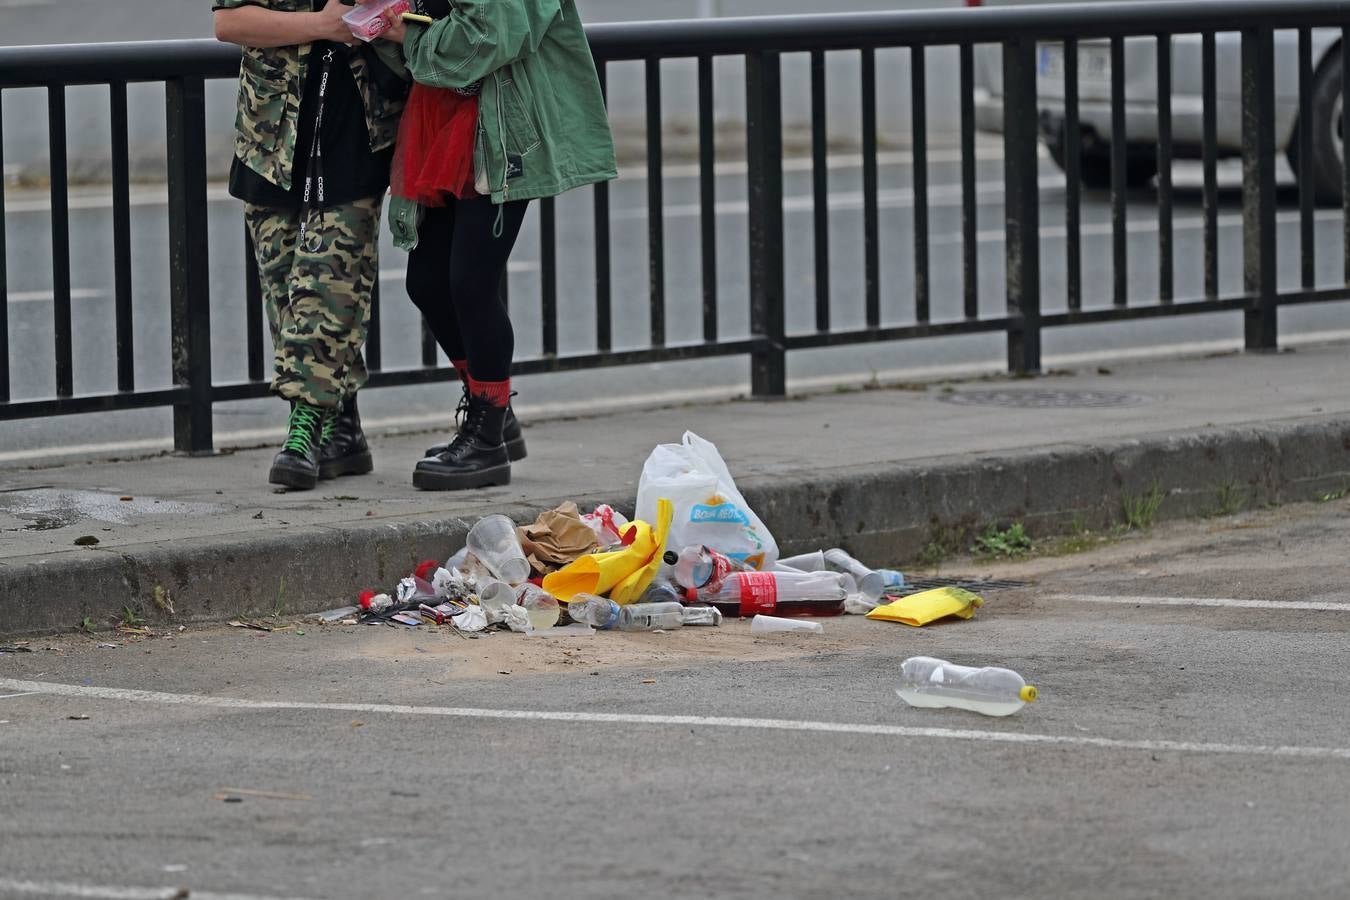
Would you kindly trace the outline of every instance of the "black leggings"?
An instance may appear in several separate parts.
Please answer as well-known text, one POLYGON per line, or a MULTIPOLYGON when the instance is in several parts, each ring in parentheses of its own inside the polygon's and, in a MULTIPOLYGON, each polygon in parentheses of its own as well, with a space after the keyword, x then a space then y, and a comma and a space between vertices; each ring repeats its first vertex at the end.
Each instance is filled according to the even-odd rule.
POLYGON ((409 296, 422 313, 439 345, 453 361, 468 360, 471 377, 487 383, 509 380, 514 350, 514 334, 507 309, 500 299, 499 288, 530 201, 513 201, 498 207, 487 196, 463 200, 449 198, 446 208, 427 208, 418 230, 418 245, 410 254, 406 285, 409 296), (493 237, 499 212, 503 215, 501 236, 493 237))

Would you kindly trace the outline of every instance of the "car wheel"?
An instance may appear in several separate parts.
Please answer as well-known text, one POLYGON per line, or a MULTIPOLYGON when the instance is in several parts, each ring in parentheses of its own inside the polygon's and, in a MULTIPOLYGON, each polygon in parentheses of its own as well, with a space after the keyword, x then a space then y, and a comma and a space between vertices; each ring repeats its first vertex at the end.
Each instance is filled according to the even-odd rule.
MULTIPOLYGON (((1342 96, 1341 84, 1342 54, 1339 49, 1327 56, 1319 67, 1315 79, 1310 116, 1313 123, 1311 136, 1312 154, 1309 169, 1310 184, 1318 203, 1338 204, 1342 202, 1343 175, 1342 96)), ((1296 127, 1289 144, 1288 159, 1296 175, 1300 175, 1300 163, 1298 151, 1298 132, 1296 127)))
MULTIPOLYGON (((1109 154, 1091 153, 1083 153, 1080 169, 1082 184, 1092 190, 1110 190, 1112 185, 1111 176, 1111 166, 1109 154)), ((1137 189, 1146 187, 1158 172, 1156 160, 1145 156, 1127 156, 1125 180, 1127 189, 1137 189)))

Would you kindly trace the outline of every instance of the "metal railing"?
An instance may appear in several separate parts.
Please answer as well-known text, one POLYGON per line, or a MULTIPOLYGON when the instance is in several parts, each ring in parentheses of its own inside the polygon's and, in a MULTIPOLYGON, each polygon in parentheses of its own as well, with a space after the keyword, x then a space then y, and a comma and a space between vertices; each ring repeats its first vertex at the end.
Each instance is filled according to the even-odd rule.
MULTIPOLYGON (((1038 7, 596 25, 588 29, 603 84, 612 63, 642 61, 646 88, 650 342, 644 349, 615 350, 610 185, 594 186, 595 349, 583 354, 559 353, 557 225, 553 200, 539 203, 541 354, 518 361, 517 374, 735 355, 750 356, 755 397, 783 396, 790 350, 990 332, 1006 332, 1008 367, 1016 373, 1040 370, 1042 330, 1059 326, 1211 312, 1242 312, 1248 349, 1274 349, 1280 305, 1350 299, 1348 287, 1317 288, 1314 263, 1314 198, 1305 167, 1300 185, 1301 289, 1277 290, 1273 34, 1295 28, 1299 37, 1299 167, 1311 166, 1311 28, 1331 27, 1346 35, 1350 4, 1341 0, 1176 0, 1038 7), (697 64, 702 342, 668 344, 661 104, 662 60, 691 57, 697 64), (863 287, 861 328, 835 329, 831 282, 826 70, 828 53, 856 53, 861 60, 863 287), (912 112, 913 232, 912 252, 914 316, 902 322, 883 319, 882 253, 887 249, 879 208, 877 50, 908 47, 912 112), (719 334, 718 231, 713 59, 740 56, 745 64, 750 334, 730 341, 719 334), (959 73, 962 291, 957 316, 934 316, 929 230, 927 49, 956 47, 959 73), (1156 302, 1130 305, 1128 293, 1125 38, 1157 42, 1158 289, 1156 302), (1172 39, 1182 34, 1203 36, 1204 291, 1197 297, 1174 297, 1172 39), (1079 41, 1108 39, 1111 73, 1111 304, 1084 306, 1079 101, 1079 41), (783 54, 809 55, 815 329, 789 334, 785 324, 783 54), (1004 218, 1006 308, 1001 316, 980 315, 973 59, 981 44, 1002 47, 1004 218), (1046 41, 1062 42, 1064 62, 1066 310, 1042 313, 1037 52, 1046 41), (1219 293, 1215 34, 1241 34, 1243 291, 1229 295, 1219 293)), ((209 41, 0 49, 0 89, 45 88, 49 114, 55 397, 12 400, 8 357, 0 360, 0 420, 172 405, 176 447, 187 452, 211 451, 212 404, 266 395, 261 303, 252 264, 246 291, 248 381, 213 384, 207 206, 206 81, 236 76, 238 52, 209 41), (65 101, 69 85, 107 85, 112 139, 116 391, 77 395, 74 391, 65 101), (169 251, 172 387, 142 391, 134 380, 127 108, 128 83, 163 82, 167 98, 169 251)), ((382 366, 378 303, 366 352, 373 387, 451 380, 454 370, 437 364, 435 343, 423 335, 423 368, 389 371, 382 366)), ((0 347, 9 347, 5 223, 0 218, 0 347)), ((1344 212, 1346 284, 1350 284, 1350 174, 1347 167, 1344 212)), ((1350 106, 1342 104, 1346 133, 1350 133, 1350 106)), ((1345 66, 1341 85, 1350 89, 1350 66, 1345 66)))

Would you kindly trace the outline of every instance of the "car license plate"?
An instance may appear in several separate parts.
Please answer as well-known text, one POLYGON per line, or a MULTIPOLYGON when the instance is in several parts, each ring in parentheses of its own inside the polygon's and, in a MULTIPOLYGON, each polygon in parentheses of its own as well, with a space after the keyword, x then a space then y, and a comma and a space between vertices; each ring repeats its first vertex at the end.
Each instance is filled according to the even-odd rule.
MULTIPOLYGON (((1078 70, 1080 82, 1109 82, 1111 78, 1111 56, 1109 47, 1080 46, 1078 52, 1078 70)), ((1042 77, 1062 79, 1064 75, 1064 50, 1061 44, 1040 46, 1038 72, 1042 77)))

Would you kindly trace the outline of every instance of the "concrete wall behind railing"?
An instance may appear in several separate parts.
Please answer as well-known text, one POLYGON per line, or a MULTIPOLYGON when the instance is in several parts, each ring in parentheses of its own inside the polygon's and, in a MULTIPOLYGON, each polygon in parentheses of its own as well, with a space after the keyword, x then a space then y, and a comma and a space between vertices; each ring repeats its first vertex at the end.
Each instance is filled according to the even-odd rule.
MULTIPOLYGON (((0 45, 10 45, 207 37, 211 34, 210 0, 130 0, 138 15, 126 16, 128 6, 99 0, 28 0, 16 6, 0 4, 0 45)), ((591 22, 820 12, 821 8, 804 0, 579 0, 583 16, 591 22)), ((3 93, 4 173, 10 178, 41 183, 48 171, 47 112, 45 90, 10 90, 3 93)), ((77 87, 67 89, 67 117, 72 179, 81 182, 106 181, 109 168, 107 88, 77 87)), ((133 177, 147 182, 164 178, 164 106, 162 85, 132 85, 129 98, 133 177)), ((662 64, 664 143, 667 159, 687 158, 695 152, 696 114, 695 64, 677 59, 662 64)), ((610 65, 611 110, 622 158, 633 163, 643 158, 645 102, 642 63, 610 65)), ((879 127, 885 144, 903 144, 909 141, 909 64, 907 50, 878 53, 879 127)), ((834 53, 829 58, 829 121, 831 142, 838 147, 856 147, 860 128, 857 53, 834 53)), ((955 50, 929 50, 928 87, 930 146, 950 145, 958 127, 955 50)), ((716 60, 716 109, 722 156, 740 155, 744 114, 744 66, 739 58, 716 60)), ((784 59, 784 112, 788 147, 800 150, 809 138, 809 70, 805 54, 793 54, 784 59)), ((221 80, 208 86, 208 138, 213 177, 222 176, 229 162, 233 124, 234 86, 221 80)), ((844 0, 829 7, 835 12, 950 7, 962 5, 960 0, 844 0)))

